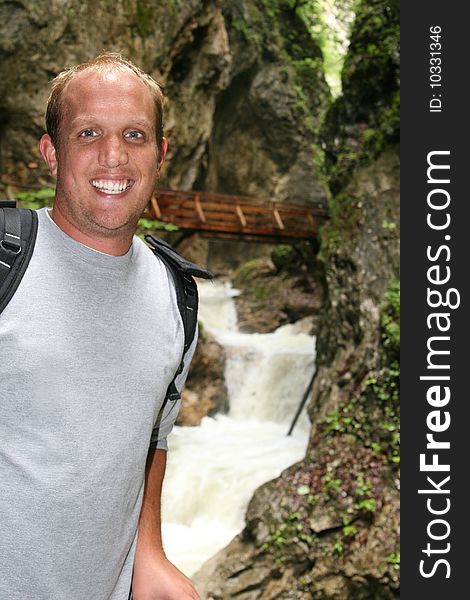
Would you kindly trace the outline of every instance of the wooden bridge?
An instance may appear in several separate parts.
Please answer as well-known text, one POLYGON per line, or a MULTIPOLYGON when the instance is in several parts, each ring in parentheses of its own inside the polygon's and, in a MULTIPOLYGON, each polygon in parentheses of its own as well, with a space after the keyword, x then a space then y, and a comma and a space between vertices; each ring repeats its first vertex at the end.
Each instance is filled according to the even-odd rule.
POLYGON ((328 218, 327 211, 318 207, 276 202, 249 197, 206 192, 159 189, 143 216, 148 219, 155 219, 161 222, 175 224, 183 233, 182 239, 195 234, 205 237, 223 239, 240 239, 254 241, 277 242, 292 242, 296 240, 311 239, 317 237, 319 225, 328 218))

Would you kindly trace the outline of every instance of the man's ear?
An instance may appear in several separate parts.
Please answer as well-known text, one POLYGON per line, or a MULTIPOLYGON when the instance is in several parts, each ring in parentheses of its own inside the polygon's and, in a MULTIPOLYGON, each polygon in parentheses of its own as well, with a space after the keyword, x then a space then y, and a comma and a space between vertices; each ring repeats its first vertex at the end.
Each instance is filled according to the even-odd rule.
POLYGON ((162 137, 162 141, 160 150, 160 154, 158 164, 158 169, 159 171, 164 161, 165 157, 167 151, 168 143, 167 139, 164 137, 162 137))
POLYGON ((42 156, 49 168, 51 175, 56 176, 57 174, 57 166, 58 164, 56 154, 56 150, 50 137, 48 134, 44 134, 41 138, 39 142, 39 149, 42 156))

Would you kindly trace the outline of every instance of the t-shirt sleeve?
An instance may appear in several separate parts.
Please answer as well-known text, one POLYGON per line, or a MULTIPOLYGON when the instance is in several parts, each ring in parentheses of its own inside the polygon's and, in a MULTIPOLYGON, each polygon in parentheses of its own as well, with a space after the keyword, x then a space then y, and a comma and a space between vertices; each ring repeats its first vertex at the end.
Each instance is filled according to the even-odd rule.
MULTIPOLYGON (((167 438, 173 427, 180 409, 181 403, 181 396, 178 400, 172 401, 165 398, 161 411, 157 420, 157 424, 153 430, 150 443, 150 448, 168 450, 167 442, 167 438)), ((195 335, 191 345, 188 350, 184 358, 184 366, 182 372, 175 378, 175 384, 180 396, 186 380, 191 362, 197 345, 198 333, 198 328, 196 327, 195 335)))

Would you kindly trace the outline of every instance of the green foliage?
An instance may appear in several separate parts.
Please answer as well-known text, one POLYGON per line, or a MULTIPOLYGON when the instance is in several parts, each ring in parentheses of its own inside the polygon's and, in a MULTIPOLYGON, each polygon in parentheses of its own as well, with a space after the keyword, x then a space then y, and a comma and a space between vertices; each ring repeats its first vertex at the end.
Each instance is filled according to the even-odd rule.
MULTIPOLYGON (((380 332, 380 347, 382 355, 382 364, 380 368, 365 379, 362 392, 353 396, 349 403, 340 403, 338 407, 325 416, 325 423, 330 434, 352 434, 362 440, 365 446, 370 448, 376 457, 381 457, 392 465, 398 465, 400 461, 400 420, 399 383, 400 373, 399 360, 400 338, 400 283, 396 280, 392 280, 385 294, 381 309, 380 332)), ((364 482, 360 474, 357 483, 357 495, 363 496, 368 494, 368 483, 364 482)))
POLYGON ((143 231, 165 231, 169 232, 178 231, 179 227, 171 223, 166 223, 156 220, 152 220, 141 218, 138 223, 138 225, 140 232, 138 233, 143 234, 143 231))
POLYGON ((297 113, 295 120, 300 130, 307 131, 311 134, 318 135, 330 96, 329 89, 324 77, 322 52, 299 8, 302 3, 294 0, 254 0, 256 1, 244 4, 242 9, 236 11, 231 22, 232 28, 242 36, 258 57, 275 55, 287 89, 295 93, 294 108, 297 113))
POLYGON ((381 112, 376 115, 377 122, 375 127, 366 129, 362 133, 362 147, 363 161, 372 159, 379 154, 391 139, 396 139, 400 124, 400 95, 399 90, 396 90, 390 100, 390 104, 383 107, 381 112))
MULTIPOLYGON (((400 282, 397 280, 393 280, 390 285, 385 295, 385 301, 383 305, 381 324, 382 328, 382 333, 381 337, 383 346, 387 350, 387 354, 394 360, 398 359, 400 344, 400 282)), ((394 364, 396 370, 399 364, 394 364)))
POLYGON ((356 508, 361 511, 368 512, 375 512, 377 507, 377 503, 375 499, 373 498, 365 498, 356 503, 356 508))
POLYGON ((339 539, 334 542, 334 543, 332 547, 333 554, 337 555, 341 560, 344 556, 344 546, 343 541, 339 539))
POLYGON ((358 531, 356 526, 354 525, 345 525, 342 530, 343 534, 347 537, 353 537, 357 532, 358 531))
POLYGON ((287 556, 292 552, 292 546, 294 546, 303 553, 308 551, 310 545, 314 542, 317 537, 305 520, 305 515, 299 511, 291 511, 286 517, 284 521, 273 526, 272 532, 269 536, 267 541, 262 544, 261 550, 269 553, 273 555, 276 561, 282 564, 287 556))
POLYGON ((395 552, 390 554, 387 558, 387 562, 392 565, 397 570, 401 569, 400 568, 400 552, 395 552))
POLYGON ((48 207, 52 205, 52 201, 55 195, 55 189, 46 187, 37 190, 15 193, 15 197, 18 202, 19 207, 35 210, 46 206, 48 207))
POLYGON ((341 479, 333 479, 331 475, 327 473, 324 477, 323 482, 324 480, 322 491, 325 498, 327 499, 331 497, 336 497, 339 492, 340 492, 341 488, 341 479))
POLYGON ((333 410, 332 412, 325 416, 325 420, 329 427, 331 431, 344 433, 349 430, 348 426, 354 421, 352 417, 345 416, 337 410, 333 410))
POLYGON ((399 73, 399 46, 400 26, 398 1, 371 0, 367 2, 358 2, 356 10, 356 17, 351 31, 350 44, 342 72, 342 82, 343 92, 328 111, 322 132, 325 148, 326 166, 330 187, 334 196, 344 189, 354 170, 360 165, 367 165, 389 146, 399 144, 400 112, 399 73))
POLYGON ((372 489, 371 483, 364 478, 364 474, 361 472, 357 474, 356 485, 356 492, 357 496, 364 496, 369 495, 372 489))
POLYGON ((298 13, 305 22, 312 36, 318 43, 322 51, 325 76, 333 96, 337 97, 341 92, 341 73, 347 49, 351 24, 354 17, 354 10, 355 0, 344 0, 339 3, 332 0, 305 0, 301 2, 296 2, 298 13))

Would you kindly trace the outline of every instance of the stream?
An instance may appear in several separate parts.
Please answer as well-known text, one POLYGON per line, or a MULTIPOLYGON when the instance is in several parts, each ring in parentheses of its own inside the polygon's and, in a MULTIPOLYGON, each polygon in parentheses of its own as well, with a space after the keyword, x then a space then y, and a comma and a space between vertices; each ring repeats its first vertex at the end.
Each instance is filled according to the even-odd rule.
POLYGON ((225 375, 230 407, 228 413, 204 418, 198 427, 175 427, 169 438, 168 463, 162 498, 162 525, 164 545, 169 559, 188 576, 194 574, 205 561, 225 546, 243 529, 246 508, 255 490, 262 484, 278 476, 286 468, 304 457, 309 435, 310 424, 304 408, 291 437, 286 435, 313 372, 315 353, 315 338, 299 331, 296 325, 286 325, 269 334, 248 334, 238 332, 234 299, 238 291, 223 283, 198 282, 200 300, 199 319, 224 348, 227 356, 225 375))

